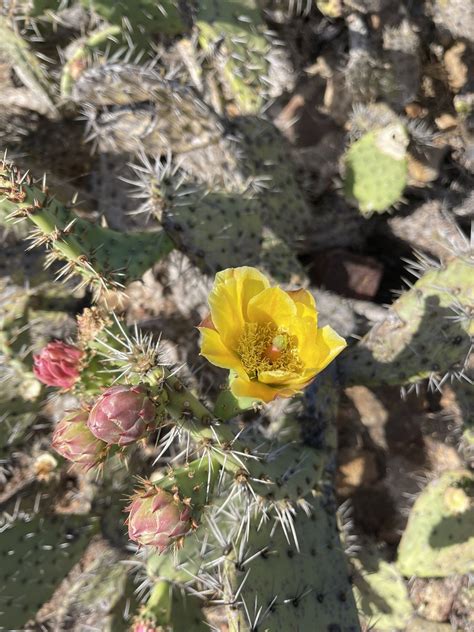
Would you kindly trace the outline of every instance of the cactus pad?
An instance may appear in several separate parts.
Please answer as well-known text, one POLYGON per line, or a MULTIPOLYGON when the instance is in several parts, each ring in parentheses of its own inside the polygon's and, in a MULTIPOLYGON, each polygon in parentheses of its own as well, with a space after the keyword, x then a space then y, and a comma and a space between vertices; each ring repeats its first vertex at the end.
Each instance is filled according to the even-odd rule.
POLYGON ((474 322, 472 315, 473 292, 471 280, 474 267, 468 259, 457 258, 452 260, 443 267, 429 270, 417 281, 411 289, 400 296, 391 307, 385 319, 379 323, 357 344, 342 354, 340 364, 343 380, 352 384, 376 385, 381 383, 397 385, 416 382, 427 377, 431 378, 434 386, 448 374, 460 377, 470 353, 472 336, 474 332, 474 322))
POLYGON ((360 553, 351 560, 354 568, 354 577, 353 582, 355 598, 359 609, 363 614, 363 618, 368 626, 372 622, 376 622, 376 631, 385 632, 404 631, 414 612, 405 582, 395 565, 387 562, 383 558, 374 546, 364 546, 360 553))
POLYGON ((346 196, 351 200, 355 200, 363 214, 370 214, 374 212, 383 212, 400 200, 407 182, 408 168, 407 164, 406 151, 408 144, 408 136, 402 124, 395 124, 382 129, 369 132, 349 147, 345 157, 345 177, 344 188, 346 196))
POLYGON ((174 246, 168 236, 162 232, 135 233, 126 235, 94 224, 77 216, 69 209, 50 196, 47 188, 36 186, 28 175, 21 176, 16 168, 9 163, 3 162, 0 166, 0 208, 6 208, 14 218, 27 218, 39 229, 35 235, 35 243, 48 245, 53 256, 52 260, 65 259, 67 263, 61 276, 69 277, 78 274, 82 275, 86 283, 90 283, 95 286, 96 290, 123 287, 126 283, 137 279, 149 268, 172 250, 174 246))
POLYGON ((268 72, 268 62, 265 57, 269 50, 269 43, 264 35, 265 27, 256 4, 253 0, 235 0, 224 2, 217 2, 213 0, 200 0, 196 20, 199 42, 202 48, 216 64, 222 84, 238 107, 241 113, 258 112, 263 102, 262 95, 266 89, 264 79, 268 72))
POLYGON ((152 34, 176 35, 184 31, 186 27, 181 15, 178 4, 175 0, 160 0, 156 2, 152 0, 80 0, 86 8, 92 9, 111 24, 122 26, 130 31, 134 43, 145 44, 152 34))
POLYGON ((75 564, 79 561, 96 527, 89 517, 54 515, 43 516, 39 514, 29 519, 19 517, 3 527, 0 548, 2 559, 2 578, 0 594, 0 610, 2 623, 8 629, 13 630, 24 626, 50 597, 75 564))
POLYGON ((230 631, 248 631, 257 629, 285 632, 294 629, 296 620, 300 630, 343 630, 347 632, 358 632, 359 624, 355 611, 348 569, 337 531, 336 519, 321 497, 308 498, 313 508, 309 517, 302 510, 298 510, 294 518, 294 526, 300 546, 300 552, 286 540, 283 531, 278 525, 265 524, 258 531, 255 524, 251 531, 245 557, 257 556, 248 564, 236 564, 236 560, 229 557, 226 568, 229 582, 235 592, 241 586, 236 605, 229 612, 230 631), (331 567, 330 575, 317 570, 331 567))
POLYGON ((417 500, 411 511, 407 527, 403 534, 398 551, 398 567, 404 576, 433 577, 445 577, 449 575, 468 573, 474 571, 474 536, 473 531, 474 509, 473 505, 474 487, 474 477, 469 471, 453 471, 445 473, 437 480, 430 483, 417 500))

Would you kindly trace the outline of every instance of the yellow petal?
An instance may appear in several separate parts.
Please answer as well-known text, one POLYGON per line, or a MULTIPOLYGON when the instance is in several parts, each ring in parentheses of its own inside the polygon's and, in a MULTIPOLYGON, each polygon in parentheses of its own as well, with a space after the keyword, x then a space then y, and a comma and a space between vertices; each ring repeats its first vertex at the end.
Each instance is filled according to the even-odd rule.
POLYGON ((318 315, 315 300, 312 294, 308 290, 302 289, 298 290, 290 291, 287 292, 290 297, 294 301, 297 308, 297 315, 299 319, 309 319, 315 328, 317 327, 317 317, 318 315))
POLYGON ((232 393, 237 397, 247 397, 256 401, 261 401, 267 403, 278 397, 290 397, 296 392, 290 388, 273 388, 256 380, 247 381, 237 376, 230 384, 232 393))
POLYGON ((296 303, 301 303, 315 310, 316 310, 316 305, 315 300, 312 294, 308 290, 300 288, 302 289, 286 291, 290 298, 296 303))
POLYGON ((248 307, 248 317, 250 322, 261 323, 269 323, 273 322, 277 327, 282 327, 291 331, 291 325, 294 321, 297 315, 296 304, 285 291, 278 287, 273 287, 264 290, 250 300, 248 307))
POLYGON ((259 381, 275 388, 281 388, 285 390, 291 390, 296 393, 302 390, 314 379, 316 372, 314 371, 305 371, 300 374, 280 372, 281 371, 265 371, 259 373, 258 379, 259 381))
POLYGON ((233 369, 240 373, 243 369, 243 368, 239 359, 235 354, 226 347, 217 331, 206 327, 200 327, 199 330, 201 334, 201 355, 205 357, 211 363, 222 368, 233 369))
POLYGON ((282 370, 268 370, 266 371, 260 371, 258 374, 258 380, 263 383, 269 385, 280 386, 285 385, 292 386, 301 379, 301 374, 286 371, 282 370))
POLYGON ((318 372, 322 371, 347 345, 346 341, 327 324, 325 327, 318 329, 318 334, 316 343, 320 354, 316 367, 318 372))
POLYGON ((214 285, 209 297, 212 320, 214 325, 221 335, 225 345, 232 349, 236 348, 243 329, 244 323, 247 319, 247 308, 250 300, 264 290, 269 287, 269 283, 265 276, 256 269, 251 267, 243 267, 239 268, 231 268, 217 273, 214 285))

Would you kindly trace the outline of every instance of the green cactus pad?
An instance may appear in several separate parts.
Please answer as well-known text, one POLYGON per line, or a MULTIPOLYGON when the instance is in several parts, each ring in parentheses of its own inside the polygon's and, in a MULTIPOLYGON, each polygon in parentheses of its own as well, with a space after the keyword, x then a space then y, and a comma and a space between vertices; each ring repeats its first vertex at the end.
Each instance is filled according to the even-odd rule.
POLYGON ((385 319, 379 323, 358 343, 343 353, 339 364, 343 381, 349 384, 377 385, 382 384, 402 385, 429 377, 440 380, 446 373, 451 372, 455 375, 463 369, 471 348, 471 339, 474 332, 474 321, 472 317, 472 308, 474 291, 472 285, 473 265, 468 259, 454 258, 443 267, 427 271, 414 285, 411 289, 401 295, 390 308, 385 319))
POLYGON ((309 517, 301 510, 297 511, 293 521, 300 548, 299 553, 293 542, 288 543, 280 526, 266 523, 258 531, 256 525, 252 526, 245 556, 248 559, 255 555, 251 562, 238 565, 231 555, 226 564, 225 571, 233 593, 240 588, 237 603, 228 610, 230 630, 242 632, 258 629, 285 632, 295 629, 304 630, 340 630, 358 632, 360 628, 349 579, 349 570, 339 538, 335 517, 322 497, 310 498, 312 512, 309 517))
POLYGON ((197 264, 207 272, 214 273, 225 268, 243 265, 255 265, 258 261, 258 254, 260 249, 262 228, 260 220, 255 211, 256 202, 252 198, 246 199, 244 194, 235 194, 213 191, 213 193, 184 196, 181 201, 177 198, 176 203, 168 199, 167 206, 168 210, 163 213, 162 220, 163 226, 180 248, 197 264))
POLYGON ((241 164, 245 176, 255 178, 261 183, 261 191, 258 196, 259 212, 263 224, 269 227, 273 232, 293 249, 299 249, 301 240, 311 234, 313 215, 303 196, 296 178, 296 173, 291 164, 289 145, 274 125, 267 121, 253 117, 246 117, 233 120, 233 127, 237 136, 241 138, 240 149, 242 153, 241 164))
POLYGON ((80 0, 87 9, 92 9, 111 24, 122 26, 130 30, 134 43, 145 44, 150 35, 157 34, 176 35, 187 29, 176 0, 161 0, 157 1, 151 0, 80 0))
POLYGON ((264 35, 265 27, 256 4, 253 0, 228 0, 224 2, 217 2, 213 0, 201 0, 198 4, 196 20, 199 42, 202 48, 215 63, 224 89, 234 101, 242 114, 258 112, 263 104, 263 95, 267 87, 264 80, 268 72, 268 63, 265 56, 269 51, 269 43, 264 35))
POLYGON ((306 274, 301 264, 298 260, 293 250, 270 230, 266 229, 264 233, 258 265, 259 268, 266 273, 277 282, 284 283, 290 283, 302 288, 306 283, 306 274))
POLYGON ((406 152, 408 144, 408 136, 402 124, 394 124, 382 129, 369 132, 350 146, 345 156, 345 167, 344 190, 347 197, 351 200, 355 200, 362 214, 370 214, 374 212, 383 212, 400 200, 407 183, 408 171, 406 152))
POLYGON ((53 101, 53 90, 50 84, 47 76, 37 58, 25 40, 14 32, 9 26, 7 21, 4 17, 0 16, 0 56, 4 56, 13 67, 18 76, 24 85, 29 88, 36 101, 40 103, 45 113, 53 116, 56 115, 56 108, 53 101))
POLYGON ((364 545, 361 550, 351 561, 354 567, 353 582, 354 594, 358 608, 363 614, 363 618, 368 626, 375 622, 377 632, 393 632, 397 631, 404 632, 407 624, 413 615, 414 610, 410 600, 406 583, 394 564, 387 563, 374 546, 368 546, 364 545))
POLYGON ((2 579, 0 591, 0 620, 7 630, 15 630, 23 627, 50 597, 75 564, 79 561, 92 536, 96 529, 96 524, 88 517, 79 516, 49 515, 43 516, 38 514, 30 519, 19 518, 3 527, 0 541, 1 571, 2 579))
POLYGON ((430 483, 420 495, 411 511, 408 522, 399 546, 397 566, 403 575, 423 577, 445 577, 455 574, 464 574, 474 571, 474 509, 473 505, 474 489, 474 477, 471 472, 461 470, 443 473, 440 478, 430 483))
POLYGON ((170 252, 174 246, 169 237, 163 232, 155 232, 124 234, 96 225, 79 217, 72 211, 50 196, 47 189, 36 186, 28 176, 22 176, 12 164, 4 162, 0 164, 0 208, 7 209, 12 217, 26 218, 37 227, 37 242, 48 246, 55 258, 66 260, 67 264, 64 273, 65 278, 77 274, 82 275, 86 283, 92 284, 96 290, 121 288, 127 283, 137 279, 156 262, 160 260, 170 252))

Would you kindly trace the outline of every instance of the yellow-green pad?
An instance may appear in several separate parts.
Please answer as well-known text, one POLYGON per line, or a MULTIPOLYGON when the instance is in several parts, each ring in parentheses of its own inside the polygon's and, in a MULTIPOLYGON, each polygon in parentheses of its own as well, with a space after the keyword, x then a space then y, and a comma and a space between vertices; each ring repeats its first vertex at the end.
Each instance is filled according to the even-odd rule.
POLYGON ((401 124, 394 124, 382 129, 369 132, 349 147, 345 157, 345 169, 344 190, 347 197, 357 202, 360 210, 363 214, 370 214, 374 212, 383 212, 400 200, 407 182, 408 172, 408 166, 406 154, 408 139, 406 132, 401 124))
POLYGON ((404 576, 432 577, 444 577, 455 574, 464 574, 474 571, 474 475, 468 471, 460 470, 444 473, 440 478, 430 483, 419 497, 411 511, 408 523, 399 545, 397 566, 404 576))

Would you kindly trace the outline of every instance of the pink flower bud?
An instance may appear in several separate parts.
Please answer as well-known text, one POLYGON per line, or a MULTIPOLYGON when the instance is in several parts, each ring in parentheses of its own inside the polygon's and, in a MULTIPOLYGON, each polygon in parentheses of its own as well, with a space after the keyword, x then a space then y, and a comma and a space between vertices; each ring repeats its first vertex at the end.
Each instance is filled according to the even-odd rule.
POLYGON ((52 443, 53 449, 65 458, 79 465, 87 471, 97 466, 104 460, 105 456, 106 444, 95 437, 87 426, 88 412, 83 410, 79 410, 72 412, 59 422, 56 426, 53 434, 52 443))
POLYGON ((156 547, 161 553, 176 540, 186 535, 192 526, 191 513, 189 506, 184 503, 170 493, 157 487, 152 487, 136 494, 128 508, 129 513, 128 524, 128 530, 130 539, 142 545, 156 547))
POLYGON ((158 632, 164 628, 155 626, 152 622, 137 620, 133 625, 130 632, 158 632))
POLYGON ((152 401, 148 396, 146 388, 142 386, 130 386, 118 385, 106 389, 98 399, 89 414, 88 425, 91 431, 96 437, 109 444, 127 445, 136 441, 143 437, 147 429, 147 425, 154 421, 156 414, 155 407, 152 401))
POLYGON ((72 387, 79 377, 79 364, 84 352, 74 346, 69 345, 61 341, 52 341, 45 346, 39 353, 33 356, 34 364, 33 371, 37 378, 46 385, 68 389, 72 387))

